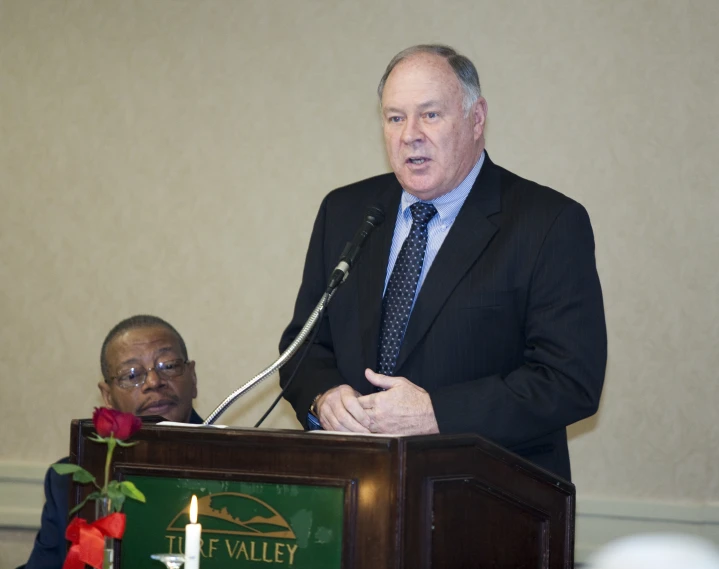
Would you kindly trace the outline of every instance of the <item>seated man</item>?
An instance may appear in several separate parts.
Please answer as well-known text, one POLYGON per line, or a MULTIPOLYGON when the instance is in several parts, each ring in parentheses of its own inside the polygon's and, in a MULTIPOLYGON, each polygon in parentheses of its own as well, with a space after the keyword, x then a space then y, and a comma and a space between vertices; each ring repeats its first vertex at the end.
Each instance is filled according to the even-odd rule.
MULTIPOLYGON (((173 326, 158 317, 140 314, 122 321, 109 332, 102 345, 100 358, 103 380, 98 385, 106 406, 124 412, 130 412, 140 416, 158 415, 170 421, 200 424, 202 420, 192 407, 192 401, 197 395, 195 361, 189 361, 185 343, 173 326)), ((65 532, 68 523, 69 497, 71 477, 59 475, 50 467, 45 478, 45 501, 40 529, 37 535, 32 553, 26 565, 17 569, 61 569, 66 555, 67 547, 65 532)))

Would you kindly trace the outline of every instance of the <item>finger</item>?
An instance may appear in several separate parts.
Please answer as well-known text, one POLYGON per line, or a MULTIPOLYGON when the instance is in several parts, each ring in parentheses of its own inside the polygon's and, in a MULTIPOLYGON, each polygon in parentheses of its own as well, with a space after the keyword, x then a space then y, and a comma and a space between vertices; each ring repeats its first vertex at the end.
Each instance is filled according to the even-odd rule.
POLYGON ((369 424, 366 425, 370 432, 375 433, 383 432, 378 422, 378 417, 377 410, 378 412, 377 404, 380 400, 376 398, 377 394, 372 394, 370 395, 360 397, 357 401, 363 408, 369 419, 369 424))
MULTIPOLYGON (((331 407, 338 427, 336 430, 364 433, 369 432, 369 429, 363 426, 346 408, 343 400, 341 400, 331 407)), ((365 412, 356 404, 360 412, 365 412)))
POLYGON ((378 423, 377 423, 373 421, 370 426, 370 432, 373 433, 378 434, 382 433, 382 431, 378 423))
MULTIPOLYGON (((357 433, 368 433, 370 432, 369 428, 364 426, 356 420, 348 413, 341 419, 341 429, 337 429, 339 430, 357 433)), ((368 426, 369 424, 369 418, 368 420, 368 426)))
POLYGON ((370 421, 368 416, 366 419, 367 426, 363 425, 348 412, 347 412, 342 416, 341 421, 342 425, 349 431, 359 433, 369 433, 369 425, 370 421))
POLYGON ((357 398, 357 402, 361 405, 362 408, 366 410, 375 407, 376 402, 375 401, 377 394, 370 394, 368 395, 361 396, 357 398))
POLYGON ((348 413, 360 424, 366 429, 369 429, 370 423, 370 418, 365 409, 358 401, 358 397, 351 397, 344 401, 343 402, 348 413))
POLYGON ((368 368, 365 371, 365 377, 369 382, 377 387, 384 389, 388 389, 393 386, 397 384, 397 379, 390 376, 379 374, 368 368))
POLYGON ((342 432, 350 432, 365 433, 369 432, 369 429, 365 428, 351 417, 347 412, 338 414, 341 416, 328 413, 327 421, 321 421, 324 430, 342 432))
POLYGON ((340 385, 329 390, 319 397, 316 408, 322 426, 324 430, 337 431, 343 431, 348 430, 343 426, 340 417, 344 406, 342 402, 342 395, 345 389, 350 386, 340 385))
POLYGON ((322 410, 320 417, 320 422, 324 430, 329 431, 340 431, 344 430, 342 426, 337 419, 330 405, 326 405, 322 410))

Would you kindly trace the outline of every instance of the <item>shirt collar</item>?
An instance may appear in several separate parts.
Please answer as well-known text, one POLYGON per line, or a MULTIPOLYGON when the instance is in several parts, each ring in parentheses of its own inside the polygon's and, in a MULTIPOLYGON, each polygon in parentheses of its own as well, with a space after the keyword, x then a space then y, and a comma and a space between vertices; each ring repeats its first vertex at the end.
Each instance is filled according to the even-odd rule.
MULTIPOLYGON (((437 210, 437 215, 443 224, 449 223, 453 222, 472 188, 478 176, 484 161, 486 152, 482 151, 480 158, 466 177, 456 188, 445 194, 427 202, 434 204, 437 210)), ((422 200, 403 189, 400 207, 402 216, 409 215, 408 209, 412 204, 422 200)))

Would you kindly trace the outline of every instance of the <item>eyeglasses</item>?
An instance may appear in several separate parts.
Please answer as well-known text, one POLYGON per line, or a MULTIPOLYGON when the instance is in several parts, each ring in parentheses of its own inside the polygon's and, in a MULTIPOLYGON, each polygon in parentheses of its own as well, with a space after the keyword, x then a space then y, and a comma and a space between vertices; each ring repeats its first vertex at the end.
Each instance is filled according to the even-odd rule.
POLYGON ((159 377, 165 380, 173 379, 181 376, 185 372, 185 368, 189 361, 180 359, 173 360, 156 363, 154 367, 149 368, 139 367, 134 367, 124 371, 118 375, 110 378, 115 381, 116 385, 123 389, 133 389, 144 385, 150 372, 154 370, 159 377))

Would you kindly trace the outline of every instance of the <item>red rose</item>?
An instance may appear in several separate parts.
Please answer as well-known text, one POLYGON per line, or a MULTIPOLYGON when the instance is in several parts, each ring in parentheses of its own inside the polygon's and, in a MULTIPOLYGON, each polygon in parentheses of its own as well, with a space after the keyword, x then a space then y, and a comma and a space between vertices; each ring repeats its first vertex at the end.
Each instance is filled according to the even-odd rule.
POLYGON ((125 413, 115 410, 107 408, 95 408, 92 418, 93 423, 97 432, 100 437, 108 437, 112 434, 117 440, 125 440, 129 438, 141 428, 142 423, 140 418, 131 413, 125 413))

